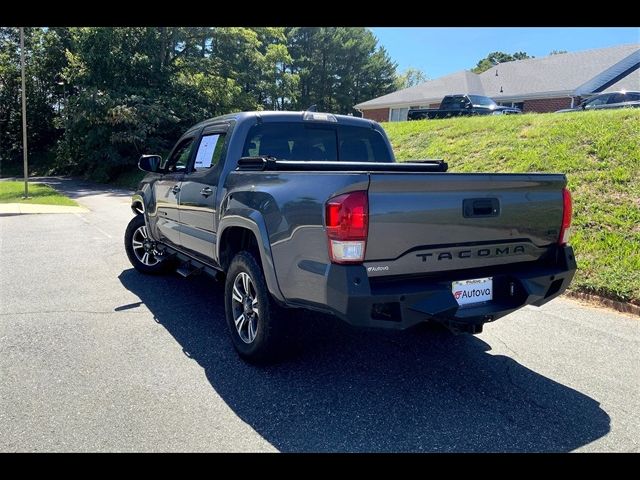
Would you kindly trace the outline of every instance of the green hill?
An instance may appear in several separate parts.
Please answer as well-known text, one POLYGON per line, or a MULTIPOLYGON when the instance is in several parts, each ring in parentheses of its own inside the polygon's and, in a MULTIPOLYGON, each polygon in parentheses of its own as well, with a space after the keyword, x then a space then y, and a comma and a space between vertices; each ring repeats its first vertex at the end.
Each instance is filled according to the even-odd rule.
POLYGON ((571 243, 574 247, 579 269, 572 285, 573 290, 596 294, 640 305, 640 108, 608 111, 559 114, 534 114, 416 121, 382 124, 389 136, 398 160, 440 158, 447 161, 451 172, 559 172, 567 174, 569 188, 572 192, 574 213, 571 243))

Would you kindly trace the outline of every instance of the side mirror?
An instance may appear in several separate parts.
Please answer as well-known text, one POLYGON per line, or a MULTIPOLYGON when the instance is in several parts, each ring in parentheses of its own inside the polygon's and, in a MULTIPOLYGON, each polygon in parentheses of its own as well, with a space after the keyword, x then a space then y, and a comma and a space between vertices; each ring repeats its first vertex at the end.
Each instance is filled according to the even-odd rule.
POLYGON ((162 159, 159 155, 142 155, 139 160, 138 164, 138 168, 143 171, 148 172, 156 173, 160 171, 160 166, 162 159))

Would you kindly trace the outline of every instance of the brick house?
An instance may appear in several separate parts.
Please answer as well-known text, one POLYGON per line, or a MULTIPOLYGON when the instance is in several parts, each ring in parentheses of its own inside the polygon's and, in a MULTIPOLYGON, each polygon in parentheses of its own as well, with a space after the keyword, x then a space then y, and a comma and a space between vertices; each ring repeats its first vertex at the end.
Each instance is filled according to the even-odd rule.
POLYGON ((406 120, 409 108, 437 108, 445 95, 462 93, 484 95, 490 97, 499 104, 518 107, 525 112, 550 112, 575 106, 584 98, 596 93, 623 90, 640 91, 640 43, 612 47, 502 63, 480 74, 467 71, 461 71, 355 105, 356 109, 362 112, 363 117, 379 121, 399 121, 406 120))

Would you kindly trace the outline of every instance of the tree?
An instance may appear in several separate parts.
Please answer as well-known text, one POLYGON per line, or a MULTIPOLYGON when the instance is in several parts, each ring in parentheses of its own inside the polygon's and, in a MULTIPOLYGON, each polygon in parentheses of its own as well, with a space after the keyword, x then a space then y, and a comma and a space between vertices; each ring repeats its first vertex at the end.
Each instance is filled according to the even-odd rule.
MULTIPOLYGON (((204 119, 240 110, 273 109, 305 109, 315 102, 319 109, 339 113, 353 113, 353 106, 361 101, 394 91, 396 65, 367 28, 217 27, 101 27, 71 28, 26 28, 27 74, 27 98, 30 156, 48 156, 47 163, 60 173, 79 174, 106 182, 124 170, 133 169, 141 153, 166 153, 186 128, 204 119)), ((0 157, 3 169, 18 167, 21 156, 20 72, 17 29, 0 28, 0 157)))
POLYGON ((256 84, 257 89, 255 93, 260 105, 273 110, 284 110, 290 108, 298 96, 299 76, 292 71, 293 59, 287 47, 287 30, 283 27, 266 27, 255 29, 257 33, 260 44, 258 48, 259 54, 259 68, 261 79, 256 84))
MULTIPOLYGON (((64 56, 60 38, 55 29, 25 28, 26 85, 27 99, 28 137, 30 166, 36 166, 47 161, 60 134, 55 125, 56 104, 59 108, 62 92, 57 85, 56 78, 64 63, 64 56)), ((21 84, 19 38, 18 28, 4 28, 0 29, 0 164, 4 172, 13 172, 22 166, 22 141, 21 84)))
POLYGON ((550 57, 551 55, 555 55, 567 53, 567 51, 565 50, 556 50, 554 49, 549 53, 550 57))
POLYGON ((292 58, 284 44, 269 44, 262 58, 262 67, 263 77, 262 81, 263 103, 273 110, 283 110, 294 102, 297 95, 298 75, 291 73, 290 66, 292 62, 292 58))
POLYGON ((62 74, 72 90, 66 109, 64 135, 58 146, 58 166, 67 171, 85 174, 104 181, 133 166, 140 154, 149 151, 166 153, 178 136, 189 126, 205 118, 227 113, 238 108, 255 109, 258 105, 250 89, 251 85, 247 77, 259 69, 259 42, 255 31, 243 28, 183 28, 167 27, 113 28, 92 27, 70 29, 71 48, 67 50, 67 65, 62 74))
POLYGON ((471 71, 475 73, 479 74, 489 69, 498 64, 517 60, 521 60, 535 57, 531 56, 524 52, 516 52, 512 54, 501 52, 491 52, 485 58, 481 59, 471 71))
POLYGON ((314 103, 319 110, 345 114, 354 113, 353 106, 361 101, 388 93, 394 90, 394 84, 396 64, 392 62, 385 48, 377 46, 377 40, 370 30, 360 27, 301 27, 288 30, 288 49, 293 59, 292 71, 299 76, 299 96, 292 108, 305 109, 314 103))
POLYGON ((410 67, 400 74, 396 76, 395 84, 395 88, 399 90, 415 86, 425 82, 429 79, 423 71, 416 68, 410 67))
POLYGON ((391 61, 387 51, 384 47, 380 47, 376 52, 371 55, 367 63, 357 77, 361 79, 353 99, 353 105, 366 100, 387 94, 395 91, 396 63, 391 61))

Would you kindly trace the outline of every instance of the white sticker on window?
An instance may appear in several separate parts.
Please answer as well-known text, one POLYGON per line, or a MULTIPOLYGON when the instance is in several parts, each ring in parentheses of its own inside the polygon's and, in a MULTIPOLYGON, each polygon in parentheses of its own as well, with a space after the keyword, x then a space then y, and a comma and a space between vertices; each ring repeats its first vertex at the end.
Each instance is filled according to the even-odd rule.
POLYGON ((195 161, 195 169, 204 168, 208 168, 212 165, 213 154, 219 138, 220 137, 219 133, 214 135, 203 136, 199 146, 195 161))

